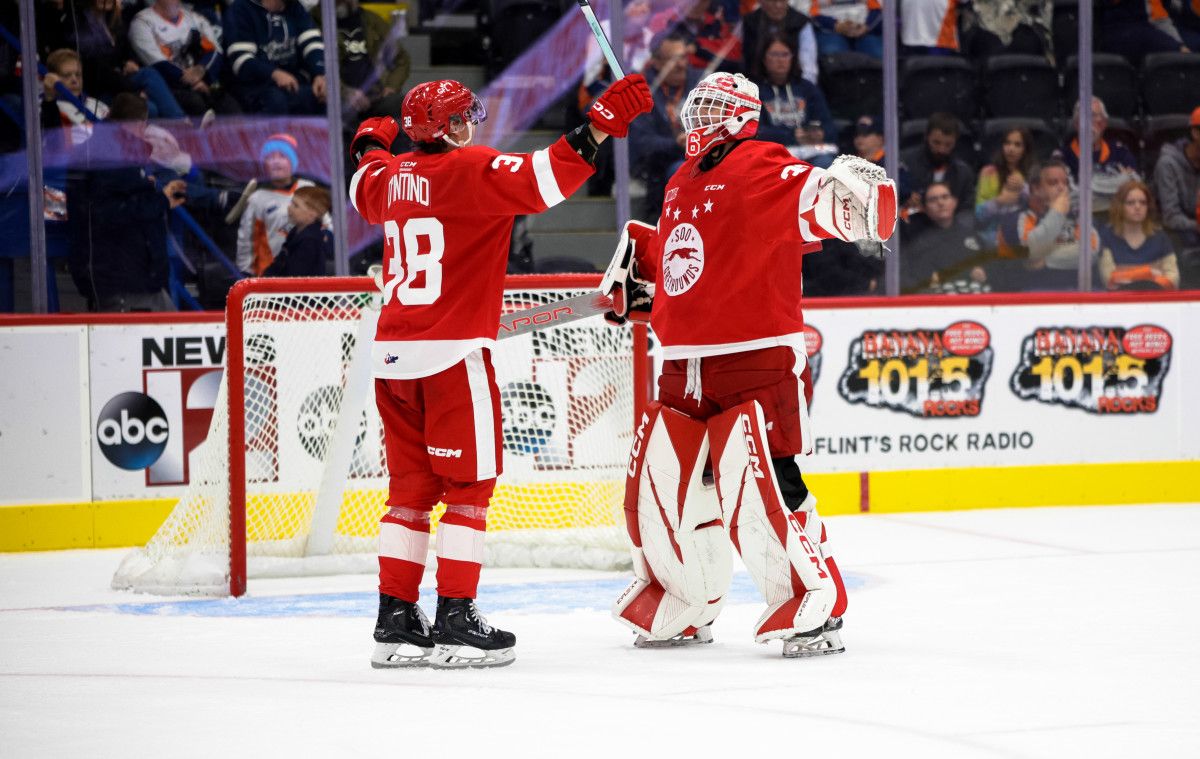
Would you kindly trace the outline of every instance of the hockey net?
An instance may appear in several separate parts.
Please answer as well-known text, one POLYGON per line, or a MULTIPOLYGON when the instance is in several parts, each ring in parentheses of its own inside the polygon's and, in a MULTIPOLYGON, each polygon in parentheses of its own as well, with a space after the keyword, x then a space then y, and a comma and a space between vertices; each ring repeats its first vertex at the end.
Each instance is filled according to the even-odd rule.
MULTIPOLYGON (((232 290, 227 311, 227 362, 207 439, 192 452, 189 488, 149 543, 126 556, 113 579, 113 587, 168 594, 241 595, 248 577, 375 572, 379 520, 387 507, 387 465, 381 423, 375 405, 369 358, 380 296, 366 278, 247 280, 232 290)), ((501 340, 492 356, 502 405, 504 470, 488 511, 487 565, 536 566, 619 568, 629 563, 622 513, 624 475, 636 409, 642 408, 648 387, 645 332, 616 329, 593 319, 501 340)), ((592 274, 507 278, 505 311, 516 311, 594 290, 600 278, 592 274)))

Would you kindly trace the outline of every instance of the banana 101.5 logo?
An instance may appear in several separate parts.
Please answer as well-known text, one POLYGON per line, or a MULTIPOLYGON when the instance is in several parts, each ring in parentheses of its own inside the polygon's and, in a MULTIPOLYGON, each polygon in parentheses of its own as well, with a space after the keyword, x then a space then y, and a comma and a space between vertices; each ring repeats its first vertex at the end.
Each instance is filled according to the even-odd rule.
POLYGON ((994 362, 988 329, 977 322, 959 321, 943 329, 881 330, 866 331, 851 342, 848 365, 839 382, 839 394, 848 402, 897 411, 920 417, 974 417, 979 415, 984 395, 984 388, 994 362))
POLYGON ((1158 408, 1163 382, 1170 365, 1172 338, 1168 331, 1156 325, 1140 325, 1128 329, 1120 327, 1041 327, 1023 339, 1020 362, 1010 381, 1012 391, 1022 399, 1073 407, 1097 414, 1123 414, 1154 413, 1158 408))

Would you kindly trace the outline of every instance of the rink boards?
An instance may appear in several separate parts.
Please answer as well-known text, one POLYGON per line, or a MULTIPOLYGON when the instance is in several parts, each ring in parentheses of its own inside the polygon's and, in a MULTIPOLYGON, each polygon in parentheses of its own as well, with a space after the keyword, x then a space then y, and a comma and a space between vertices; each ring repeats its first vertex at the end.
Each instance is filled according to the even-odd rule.
MULTIPOLYGON (((806 307, 809 362, 813 377, 813 454, 801 463, 825 514, 1028 506, 1180 502, 1200 500, 1200 404, 1183 398, 1200 373, 1200 293, 1145 296, 1076 296, 1069 301, 1044 296, 833 300, 806 307)), ((146 541, 187 484, 188 454, 204 439, 224 353, 224 327, 218 314, 159 317, 22 318, 0 321, 0 354, 8 370, 0 380, 0 550, 133 545, 146 541), (96 439, 118 431, 146 445, 124 447, 118 462, 96 439)), ((546 471, 534 487, 577 487, 581 481, 559 482, 546 471)), ((529 524, 518 513, 506 520, 497 512, 495 526, 529 524)), ((538 523, 555 530, 565 523, 538 515, 538 523)), ((522 455, 509 452, 506 465, 520 468, 522 455)))

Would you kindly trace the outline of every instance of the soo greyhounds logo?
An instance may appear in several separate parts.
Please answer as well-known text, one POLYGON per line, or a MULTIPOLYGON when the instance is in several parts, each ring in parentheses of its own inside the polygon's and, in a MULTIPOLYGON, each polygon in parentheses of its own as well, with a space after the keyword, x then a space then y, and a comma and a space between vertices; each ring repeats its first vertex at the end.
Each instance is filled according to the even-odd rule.
POLYGON ((676 226, 671 232, 664 246, 663 261, 663 287, 668 296, 680 295, 692 287, 702 274, 704 266, 704 244, 699 232, 691 223, 683 223, 676 226))

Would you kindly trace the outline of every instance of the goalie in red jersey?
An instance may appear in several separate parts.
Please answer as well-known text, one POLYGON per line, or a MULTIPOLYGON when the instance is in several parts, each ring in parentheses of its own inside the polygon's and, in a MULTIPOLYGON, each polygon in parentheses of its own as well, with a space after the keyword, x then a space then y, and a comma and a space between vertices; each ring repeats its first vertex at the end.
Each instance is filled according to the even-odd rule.
POLYGON ((664 206, 655 226, 629 221, 601 288, 615 299, 610 321, 648 317, 664 349, 658 399, 640 420, 627 473, 625 515, 633 546, 635 580, 614 603, 613 616, 638 633, 637 645, 670 645, 712 641, 710 628, 731 585, 731 540, 768 605, 754 629, 756 642, 780 639, 787 658, 842 652, 840 629, 848 598, 815 505, 795 458, 811 452, 813 439, 808 411, 812 393, 801 306, 803 254, 819 249, 821 239, 880 242, 889 238, 896 224, 895 185, 878 166, 853 156, 840 156, 827 171, 798 160, 776 143, 754 140, 761 108, 757 87, 742 76, 718 72, 705 78, 688 94, 679 113, 686 133, 686 160, 666 185, 664 206), (704 483, 708 466, 716 488, 704 483))
POLYGON ((350 146, 358 167, 349 187, 350 201, 367 222, 384 226, 385 260, 378 278, 383 304, 372 352, 376 399, 383 425, 390 484, 380 535, 380 602, 373 667, 431 666, 444 668, 502 666, 513 661, 514 634, 488 626, 474 604, 483 557, 487 506, 501 468, 500 398, 490 357, 501 315, 504 277, 514 216, 543 212, 577 190, 592 173, 598 145, 609 136, 624 137, 632 120, 653 107, 648 87, 639 74, 616 81, 596 100, 587 123, 541 151, 514 155, 472 144, 475 126, 486 118, 483 105, 467 87, 449 79, 416 85, 406 96, 402 108, 403 129, 416 145, 414 151, 393 156, 390 149, 401 127, 390 116, 362 122, 350 146), (448 505, 437 532, 437 611, 432 627, 416 602, 430 539, 430 512, 439 501, 448 505))

